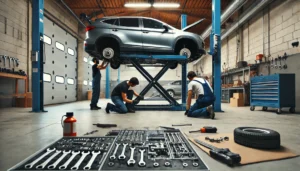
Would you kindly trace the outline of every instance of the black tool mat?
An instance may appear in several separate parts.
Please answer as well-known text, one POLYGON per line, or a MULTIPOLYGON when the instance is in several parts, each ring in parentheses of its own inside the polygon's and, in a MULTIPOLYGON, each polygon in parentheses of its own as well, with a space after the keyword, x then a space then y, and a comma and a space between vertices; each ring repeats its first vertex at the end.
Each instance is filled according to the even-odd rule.
POLYGON ((73 168, 73 169, 78 170, 82 170, 91 162, 90 168, 86 170, 99 170, 101 165, 109 151, 116 137, 64 137, 55 142, 44 149, 38 152, 25 160, 11 169, 9 171, 18 170, 24 171, 37 170, 58 170, 62 169, 62 166, 67 166, 62 170, 71 170, 72 167, 78 165, 77 169, 73 168), (77 164, 77 162, 82 158, 81 163, 77 164), (69 162, 69 164, 65 164, 69 162))
MULTIPOLYGON (((101 170, 208 170, 207 166, 203 162, 179 130, 119 130, 117 138, 102 167, 101 170), (143 161, 141 157, 143 153, 143 161), (131 159, 131 154, 134 156, 131 159)), ((116 135, 117 130, 115 130, 110 133, 106 135, 116 135)))

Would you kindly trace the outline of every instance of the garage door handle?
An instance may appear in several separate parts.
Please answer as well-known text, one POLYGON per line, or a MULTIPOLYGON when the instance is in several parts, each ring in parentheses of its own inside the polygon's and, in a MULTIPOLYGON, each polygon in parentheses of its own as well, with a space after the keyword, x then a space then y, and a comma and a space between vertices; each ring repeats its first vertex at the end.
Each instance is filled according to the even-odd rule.
POLYGON ((118 29, 112 29, 112 31, 118 31, 118 29))
POLYGON ((149 31, 143 31, 143 33, 149 33, 149 31))

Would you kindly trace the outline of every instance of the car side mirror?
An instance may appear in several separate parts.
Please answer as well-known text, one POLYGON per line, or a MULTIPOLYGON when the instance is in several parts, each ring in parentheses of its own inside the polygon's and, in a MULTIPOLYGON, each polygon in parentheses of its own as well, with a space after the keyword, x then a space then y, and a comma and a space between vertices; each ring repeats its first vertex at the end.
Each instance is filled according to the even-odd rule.
POLYGON ((164 32, 168 32, 169 28, 165 25, 163 25, 164 29, 165 29, 164 32))

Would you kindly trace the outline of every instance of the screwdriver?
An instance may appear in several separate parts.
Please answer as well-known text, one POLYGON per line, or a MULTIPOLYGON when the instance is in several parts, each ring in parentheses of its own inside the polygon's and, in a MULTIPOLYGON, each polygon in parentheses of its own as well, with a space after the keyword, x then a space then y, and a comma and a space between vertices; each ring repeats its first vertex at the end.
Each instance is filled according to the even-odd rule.
POLYGON ((189 131, 189 133, 201 132, 202 133, 216 133, 217 132, 217 128, 216 127, 206 126, 202 128, 200 128, 200 130, 193 131, 189 131))

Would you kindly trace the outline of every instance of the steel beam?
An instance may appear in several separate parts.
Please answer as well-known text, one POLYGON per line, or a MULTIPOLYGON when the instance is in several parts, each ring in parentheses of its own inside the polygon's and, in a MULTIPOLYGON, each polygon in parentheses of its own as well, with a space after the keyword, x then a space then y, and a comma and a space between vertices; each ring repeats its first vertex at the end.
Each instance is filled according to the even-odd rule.
POLYGON ((212 3, 212 32, 210 38, 210 51, 212 55, 213 59, 212 65, 213 71, 213 86, 214 92, 216 99, 214 103, 214 111, 219 112, 221 112, 221 62, 221 38, 220 40, 221 34, 221 4, 220 0, 213 0, 212 3))
POLYGON ((43 110, 43 46, 44 24, 44 0, 32 0, 32 111, 35 112, 42 112, 43 110))
MULTIPOLYGON (((181 64, 182 66, 182 105, 185 106, 186 106, 187 90, 187 63, 183 63, 181 64)), ((187 25, 187 16, 186 14, 182 14, 181 17, 181 29, 185 28, 187 25)))

